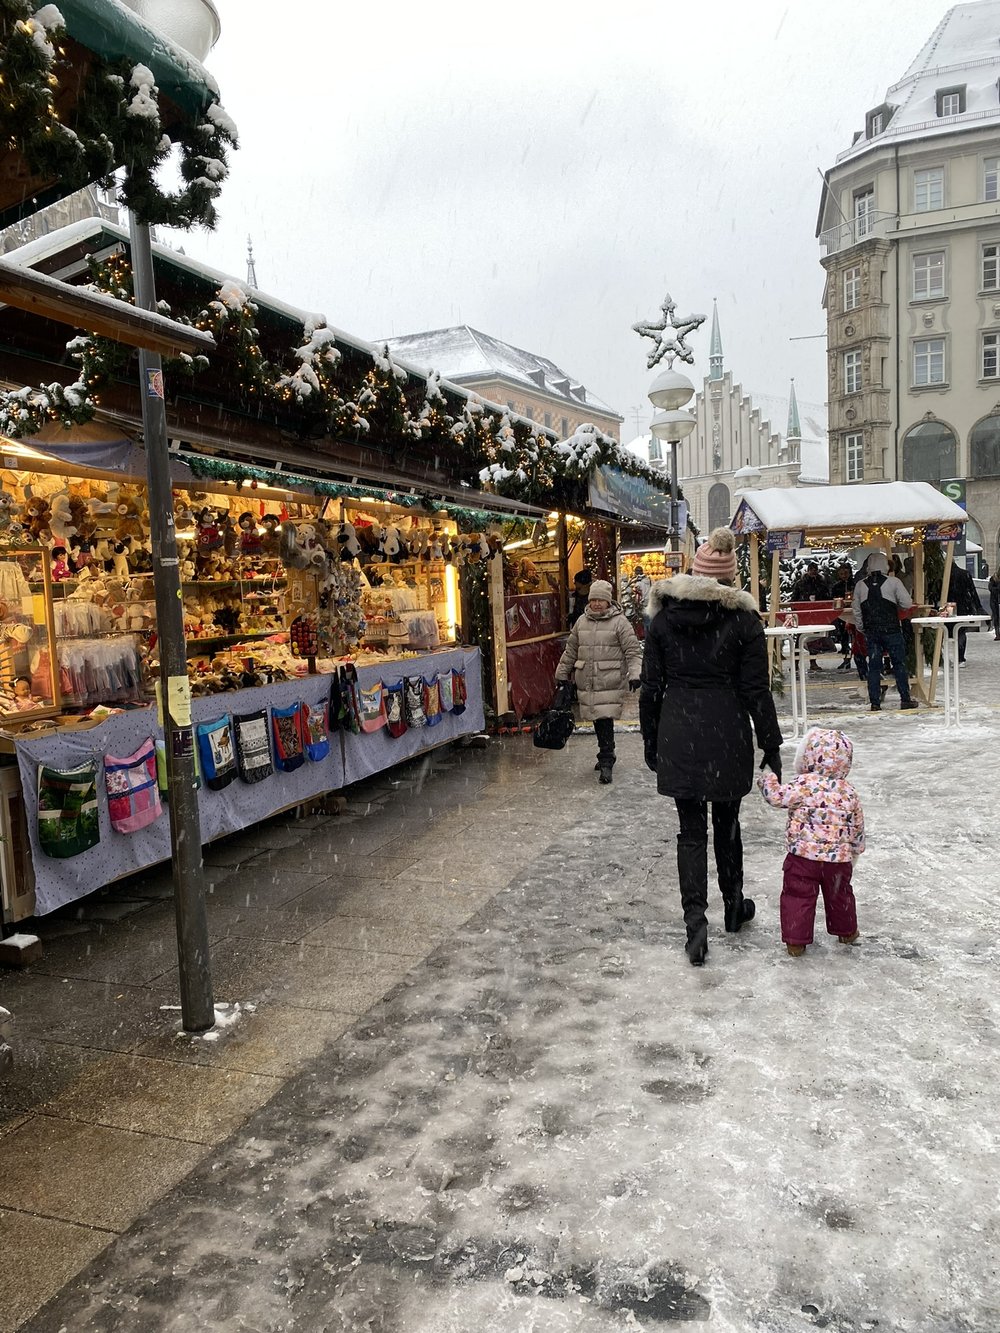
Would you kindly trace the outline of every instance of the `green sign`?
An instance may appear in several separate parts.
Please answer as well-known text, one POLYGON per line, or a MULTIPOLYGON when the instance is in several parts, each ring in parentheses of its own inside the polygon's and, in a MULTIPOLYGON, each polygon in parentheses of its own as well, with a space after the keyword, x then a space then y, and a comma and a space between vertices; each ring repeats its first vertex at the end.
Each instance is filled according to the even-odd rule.
POLYGON ((940 485, 941 491, 946 497, 966 509, 966 479, 941 480, 940 485))

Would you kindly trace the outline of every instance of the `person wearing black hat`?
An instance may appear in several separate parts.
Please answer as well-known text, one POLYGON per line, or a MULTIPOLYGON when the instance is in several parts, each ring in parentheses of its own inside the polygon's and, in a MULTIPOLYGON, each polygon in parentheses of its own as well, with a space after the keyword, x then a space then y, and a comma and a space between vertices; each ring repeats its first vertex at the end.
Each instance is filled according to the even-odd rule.
POLYGON ((593 572, 588 568, 584 568, 574 576, 573 586, 569 600, 568 627, 571 628, 585 611, 590 597, 590 590, 593 579, 593 572))

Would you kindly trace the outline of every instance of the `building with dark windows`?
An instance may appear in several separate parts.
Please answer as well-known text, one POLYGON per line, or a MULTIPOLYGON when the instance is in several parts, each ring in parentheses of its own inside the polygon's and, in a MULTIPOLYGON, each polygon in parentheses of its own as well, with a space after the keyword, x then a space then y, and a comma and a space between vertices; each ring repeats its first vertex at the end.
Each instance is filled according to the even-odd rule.
POLYGON ((903 77, 889 88, 881 105, 867 110, 863 127, 825 175, 818 224, 826 282, 831 483, 965 479, 970 540, 983 545, 987 561, 995 565, 1000 534, 1000 0, 952 6, 903 77))

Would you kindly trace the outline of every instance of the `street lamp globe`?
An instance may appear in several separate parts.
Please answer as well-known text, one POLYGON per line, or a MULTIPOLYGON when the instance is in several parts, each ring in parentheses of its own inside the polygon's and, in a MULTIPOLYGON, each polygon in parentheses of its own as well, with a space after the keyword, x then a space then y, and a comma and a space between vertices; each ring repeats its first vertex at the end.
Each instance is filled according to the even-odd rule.
POLYGON ((653 417, 650 428, 652 435, 658 439, 673 443, 686 439, 696 427, 696 417, 691 412, 675 409, 657 412, 653 417))
POLYGON ((688 378, 670 367, 660 373, 653 382, 648 392, 648 398, 655 408, 670 411, 681 408, 694 394, 694 386, 688 378))
POLYGON ((758 468, 748 463, 748 464, 734 473, 733 478, 739 489, 754 489, 759 483, 762 475, 758 468))

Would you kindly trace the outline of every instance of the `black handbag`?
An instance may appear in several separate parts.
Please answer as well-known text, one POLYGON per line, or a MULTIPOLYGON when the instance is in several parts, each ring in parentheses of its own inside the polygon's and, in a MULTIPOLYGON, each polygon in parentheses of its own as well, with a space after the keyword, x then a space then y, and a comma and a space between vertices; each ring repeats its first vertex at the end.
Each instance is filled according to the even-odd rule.
POLYGON ((533 745, 538 748, 560 750, 564 748, 568 739, 573 734, 575 723, 572 715, 568 710, 560 708, 550 708, 537 723, 533 735, 533 745))

